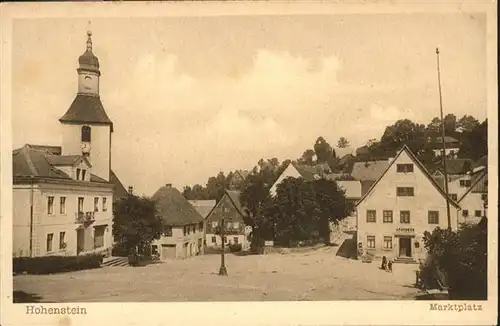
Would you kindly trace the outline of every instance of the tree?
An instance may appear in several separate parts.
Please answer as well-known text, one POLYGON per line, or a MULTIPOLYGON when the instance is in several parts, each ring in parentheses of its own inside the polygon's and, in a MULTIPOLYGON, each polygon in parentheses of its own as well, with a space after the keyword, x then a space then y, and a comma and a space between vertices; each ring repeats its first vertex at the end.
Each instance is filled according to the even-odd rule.
POLYGON ((455 115, 450 113, 451 114, 447 114, 444 118, 444 126, 446 135, 451 136, 455 134, 456 133, 457 123, 457 119, 455 115))
POLYGON ((334 181, 324 179, 320 179, 312 182, 315 193, 315 198, 319 209, 318 214, 319 212, 318 230, 319 234, 324 240, 326 244, 330 244, 330 224, 332 223, 338 225, 339 221, 350 215, 354 210, 354 206, 352 202, 347 200, 345 196, 345 191, 339 188, 336 182, 334 181))
POLYGON ((215 177, 211 177, 208 179, 206 188, 208 193, 208 199, 217 200, 217 201, 221 199, 229 185, 229 180, 225 177, 223 172, 219 172, 217 176, 215 177))
POLYGON ((426 130, 429 134, 438 135, 441 129, 441 121, 438 117, 434 117, 428 125, 427 124, 426 130))
POLYGON ((240 195, 240 200, 242 205, 245 209, 244 220, 245 224, 251 227, 252 231, 250 235, 251 251, 255 253, 261 253, 263 248, 265 239, 272 239, 272 222, 269 217, 268 212, 272 200, 270 196, 268 182, 269 175, 266 174, 267 170, 262 170, 258 172, 254 168, 254 173, 250 174, 246 179, 244 188, 240 195))
POLYGON ((475 161, 484 156, 488 154, 488 123, 486 118, 486 120, 469 132, 467 131, 463 133, 461 145, 459 149, 458 158, 469 158, 475 161))
POLYGON ((344 137, 340 137, 339 141, 338 139, 337 147, 340 148, 346 148, 350 146, 350 144, 348 140, 344 137))
POLYGON ((118 244, 126 249, 128 253, 135 253, 137 249, 142 249, 148 247, 152 240, 159 239, 164 229, 162 220, 157 215, 155 203, 149 197, 140 197, 129 194, 113 205, 113 212, 114 216, 113 223, 113 237, 118 244))
POLYGON ((463 224, 458 231, 437 228, 431 232, 426 231, 424 234, 424 245, 428 252, 428 257, 430 261, 424 269, 427 281, 435 279, 444 279, 449 288, 449 295, 451 300, 462 299, 462 300, 487 299, 487 221, 484 217, 478 225, 467 225, 463 224))
POLYGON ((469 132, 470 132, 476 128, 480 125, 479 121, 477 119, 470 115, 465 115, 459 119, 457 123, 457 127, 461 127, 464 131, 469 132))
POLYGON ((315 164, 314 159, 314 158, 316 154, 312 149, 307 149, 302 155, 300 159, 299 159, 301 163, 312 166, 313 165, 315 164))
POLYGON ((387 151, 397 151, 405 144, 409 147, 412 152, 417 153, 422 149, 425 142, 426 142, 425 135, 425 126, 420 124, 415 123, 408 119, 397 120, 393 125, 387 127, 385 130, 380 143, 381 148, 387 151))
POLYGON ((319 163, 326 163, 330 161, 332 157, 333 150, 331 146, 323 137, 319 137, 316 141, 314 145, 314 151, 316 155, 318 164, 319 163))

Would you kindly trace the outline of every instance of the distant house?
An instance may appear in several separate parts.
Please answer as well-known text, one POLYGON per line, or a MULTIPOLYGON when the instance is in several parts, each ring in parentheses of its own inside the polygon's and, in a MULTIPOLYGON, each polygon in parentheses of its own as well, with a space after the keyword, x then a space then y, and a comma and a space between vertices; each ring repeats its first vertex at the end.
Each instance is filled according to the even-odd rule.
POLYGON ((378 179, 384 172, 390 164, 390 160, 380 160, 378 161, 354 162, 352 170, 351 175, 355 180, 364 181, 374 181, 378 179))
MULTIPOLYGON (((360 181, 354 180, 349 180, 345 181, 339 180, 336 182, 339 188, 345 191, 345 194, 347 201, 352 203, 354 207, 357 202, 361 199, 362 195, 362 186, 360 181)), ((356 218, 356 212, 355 209, 352 213, 340 222, 340 229, 343 231, 353 231, 357 229, 356 218)))
POLYGON ((462 209, 459 219, 459 223, 479 223, 482 217, 486 215, 488 188, 488 171, 486 166, 482 169, 476 168, 476 171, 471 173, 470 185, 465 193, 459 198, 458 202, 462 209))
MULTIPOLYGON (((471 172, 474 162, 469 159, 447 159, 448 191, 449 195, 452 200, 456 201, 470 188, 471 184, 471 176, 469 172, 471 172)), ((433 177, 438 183, 443 190, 445 189, 444 182, 444 176, 442 164, 439 164, 436 171, 434 172, 433 177)))
MULTIPOLYGON (((406 145, 399 152, 376 181, 357 204, 358 229, 357 234, 358 247, 363 253, 370 252, 376 257, 384 256, 398 260, 411 261, 424 258, 426 254, 423 242, 423 231, 431 231, 437 227, 447 228, 447 215, 446 194, 422 164, 406 145)), ((454 201, 450 199, 451 219, 451 226, 453 230, 457 229, 460 206, 454 201)))
MULTIPOLYGON (((456 156, 458 153, 461 145, 460 141, 454 138, 449 136, 444 136, 445 144, 445 149, 446 147, 445 154, 447 156, 456 156)), ((442 136, 436 137, 429 137, 428 142, 429 148, 433 150, 435 156, 442 156, 443 145, 442 136)))
MULTIPOLYGON (((271 196, 275 196, 277 189, 278 185, 284 180, 289 177, 298 178, 302 178, 309 181, 320 178, 325 177, 332 179, 334 178, 329 167, 327 163, 319 164, 312 166, 301 164, 295 162, 291 162, 285 169, 272 186, 271 185, 270 192, 271 196)), ((339 174, 335 176, 342 176, 339 174)))
POLYGON ((153 195, 152 199, 155 203, 159 215, 163 220, 165 227, 164 232, 160 239, 152 242, 152 252, 159 254, 161 260, 181 258, 186 258, 204 253, 203 245, 204 227, 203 218, 196 210, 182 195, 176 188, 173 188, 171 184, 167 184, 166 186, 162 187, 153 195))
POLYGON ((240 191, 231 190, 227 190, 223 196, 207 216, 205 219, 206 230, 205 237, 207 247, 221 247, 223 239, 225 244, 241 244, 244 250, 249 247, 248 234, 249 232, 245 225, 243 217, 244 215, 244 210, 239 199, 240 191), (217 231, 221 227, 222 219, 224 218, 225 239, 221 238, 217 231))
POLYGON ((244 182, 248 176, 249 175, 249 171, 245 170, 237 170, 235 171, 234 171, 231 178, 229 182, 229 188, 234 190, 239 189, 243 186, 244 182))

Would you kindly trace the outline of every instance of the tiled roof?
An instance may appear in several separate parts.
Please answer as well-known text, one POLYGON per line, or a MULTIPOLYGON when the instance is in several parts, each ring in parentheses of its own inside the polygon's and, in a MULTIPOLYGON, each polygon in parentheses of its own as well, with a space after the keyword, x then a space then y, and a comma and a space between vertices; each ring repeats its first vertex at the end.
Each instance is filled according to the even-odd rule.
POLYGON ((113 197, 114 201, 118 200, 127 196, 128 192, 127 191, 119 179, 116 175, 113 170, 110 170, 110 183, 113 184, 113 193, 114 193, 113 197))
MULTIPOLYGON (((452 174, 465 174, 472 169, 472 167, 474 163, 471 159, 448 159, 446 160, 447 168, 447 173, 451 175, 452 174)), ((438 168, 441 172, 444 170, 441 162, 438 163, 438 168)))
POLYGON ((99 96, 79 94, 78 93, 67 112, 59 119, 60 122, 81 123, 91 123, 106 124, 111 126, 111 130, 113 128, 113 124, 107 115, 102 104, 99 96))
POLYGON ((364 196, 370 189, 375 182, 375 180, 362 180, 360 181, 361 185, 361 195, 364 196))
POLYGON ((240 191, 232 190, 227 190, 226 192, 236 208, 243 216, 244 212, 244 209, 242 205, 240 200, 240 196, 241 192, 240 191))
POLYGON ((207 217, 210 212, 214 207, 216 204, 216 200, 189 200, 189 202, 203 218, 207 217))
MULTIPOLYGON (((372 185, 369 190, 365 193, 361 199, 357 204, 358 205, 366 198, 371 191, 375 188, 378 183, 384 176, 397 159, 401 154, 401 153, 406 152, 409 157, 411 158, 414 163, 440 193, 444 198, 447 198, 446 194, 441 187, 431 175, 425 167, 411 151, 406 145, 404 145, 400 150, 396 156, 387 166, 385 170, 380 176, 372 185)), ((457 208, 460 208, 456 201, 448 198, 449 202, 457 208)))
POLYGON ((306 181, 309 181, 314 180, 314 176, 317 175, 323 175, 328 174, 330 173, 330 169, 327 163, 317 164, 313 166, 291 162, 293 163, 291 163, 300 174, 306 181))
POLYGON ((52 166, 46 158, 48 152, 41 150, 33 149, 30 145, 26 145, 21 148, 14 150, 12 155, 13 165, 13 177, 30 177, 28 176, 62 179, 71 179, 66 173, 52 166))
POLYGON ((374 181, 378 179, 385 171, 390 164, 388 160, 384 160, 382 161, 378 161, 356 162, 354 163, 353 168, 351 174, 354 179, 362 181, 363 180, 369 180, 374 181))
POLYGON ((49 154, 56 155, 61 155, 62 153, 62 147, 60 146, 41 145, 39 145, 29 144, 29 145, 32 149, 45 151, 46 152, 49 154))
POLYGON ((202 222, 204 219, 196 210, 182 195, 177 189, 170 186, 163 186, 153 195, 152 200, 155 202, 159 215, 167 225, 180 226, 202 222))
POLYGON ((90 166, 90 164, 83 156, 79 155, 46 155, 46 158, 49 163, 50 164, 54 166, 72 166, 74 165, 82 160, 85 160, 90 166))
POLYGON ((344 190, 345 190, 345 194, 346 198, 351 199, 358 199, 362 197, 362 191, 361 182, 352 180, 347 181, 343 181, 339 180, 340 181, 336 181, 337 185, 344 190))

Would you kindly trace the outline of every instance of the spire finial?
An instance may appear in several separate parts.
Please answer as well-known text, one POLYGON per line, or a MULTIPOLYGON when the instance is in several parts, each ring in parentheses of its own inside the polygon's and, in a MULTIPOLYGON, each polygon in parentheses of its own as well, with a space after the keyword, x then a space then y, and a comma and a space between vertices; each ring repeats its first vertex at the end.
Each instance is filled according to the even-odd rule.
POLYGON ((88 51, 92 51, 92 42, 91 38, 92 34, 91 28, 90 27, 91 23, 89 20, 88 24, 87 37, 88 35, 87 44, 87 49, 88 51))

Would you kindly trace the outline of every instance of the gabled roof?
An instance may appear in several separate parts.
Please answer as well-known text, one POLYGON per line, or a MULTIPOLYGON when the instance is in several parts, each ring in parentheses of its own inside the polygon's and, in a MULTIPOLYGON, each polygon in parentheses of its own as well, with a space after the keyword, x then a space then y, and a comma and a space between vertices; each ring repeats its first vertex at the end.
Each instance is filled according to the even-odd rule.
POLYGON ((323 163, 317 164, 312 166, 304 164, 300 164, 295 162, 291 162, 292 165, 306 181, 310 181, 314 180, 315 176, 318 175, 325 175, 331 173, 330 169, 327 163, 323 163))
POLYGON ((242 216, 244 213, 244 209, 241 203, 240 198, 241 191, 231 190, 227 190, 226 193, 229 197, 233 204, 242 216))
POLYGON ((107 115, 101 102, 100 97, 95 95, 91 95, 77 94, 75 98, 67 112, 59 119, 60 122, 73 123, 88 123, 105 124, 111 126, 111 131, 113 131, 113 124, 107 115))
POLYGON ((216 200, 188 200, 191 205, 193 205, 193 206, 202 217, 207 217, 210 212, 216 204, 216 200))
MULTIPOLYGON (((421 171, 445 199, 447 198, 445 193, 436 181, 431 175, 425 167, 417 158, 406 145, 404 145, 400 150, 396 156, 390 163, 382 174, 364 195, 361 199, 356 205, 356 206, 363 202, 366 197, 374 190, 378 183, 385 175, 392 165, 396 162, 400 155, 404 152, 408 155, 413 162, 421 171)), ((453 200, 450 197, 449 199, 448 199, 450 203, 457 208, 461 207, 453 200)))
POLYGON ((177 189, 170 186, 163 186, 153 195, 152 199, 155 203, 160 217, 162 218, 166 225, 177 226, 182 226, 190 224, 196 224, 203 221, 204 219, 196 210, 182 195, 177 189))
POLYGON ((473 164, 473 168, 476 168, 481 166, 488 167, 488 157, 489 156, 485 155, 480 158, 473 164))
POLYGON ((484 170, 479 172, 472 175, 471 181, 471 185, 458 201, 459 203, 470 193, 486 193, 488 192, 487 177, 488 175, 487 170, 484 170), (486 182, 481 182, 481 181, 485 181, 486 182))
POLYGON ((114 185, 113 186, 113 200, 116 201, 127 196, 128 193, 122 183, 116 175, 113 170, 110 170, 110 178, 109 182, 114 185))
POLYGON ((377 180, 385 171, 390 164, 388 160, 382 160, 380 161, 376 161, 356 162, 354 163, 351 174, 354 179, 359 180, 369 180, 373 181, 377 180))
POLYGON ((45 145, 41 145, 29 144, 29 145, 32 149, 45 151, 46 153, 54 155, 61 155, 62 153, 62 147, 60 146, 45 145))

